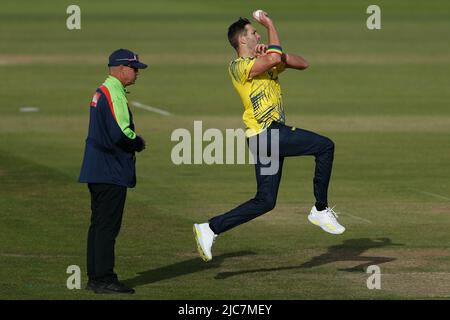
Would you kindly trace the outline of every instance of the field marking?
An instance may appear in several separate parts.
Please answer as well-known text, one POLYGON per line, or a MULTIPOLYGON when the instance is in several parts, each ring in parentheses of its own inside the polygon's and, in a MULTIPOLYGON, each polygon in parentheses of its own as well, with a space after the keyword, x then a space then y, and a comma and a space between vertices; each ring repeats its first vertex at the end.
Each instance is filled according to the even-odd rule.
MULTIPOLYGON (((320 64, 325 65, 330 64, 349 65, 381 65, 404 64, 425 65, 448 64, 450 61, 450 57, 447 53, 428 55, 417 53, 409 53, 407 56, 402 53, 362 53, 356 54, 338 53, 330 51, 320 52, 309 58, 314 65, 320 64)), ((42 64, 84 65, 87 63, 91 65, 104 65, 104 55, 94 54, 89 54, 55 53, 53 54, 38 54, 28 55, 6 54, 0 54, 0 66, 17 65, 42 64)), ((157 61, 161 65, 168 63, 175 65, 196 65, 201 64, 226 66, 228 62, 235 59, 232 53, 200 53, 196 54, 175 52, 148 53, 142 52, 139 56, 145 61, 157 61)))
MULTIPOLYGON (((4 257, 17 258, 45 258, 43 259, 52 258, 76 258, 83 257, 83 255, 61 255, 57 254, 53 255, 49 254, 32 254, 12 253, 8 253, 0 252, 0 256, 4 257)), ((117 255, 116 257, 120 258, 131 259, 138 259, 145 258, 145 256, 143 255, 117 255)))
POLYGON ((6 257, 21 258, 46 258, 44 259, 51 258, 69 258, 80 257, 77 255, 59 255, 39 254, 31 254, 11 253, 0 253, 0 256, 6 257))
POLYGON ((450 198, 448 197, 443 196, 438 194, 433 193, 420 190, 416 189, 413 189, 416 191, 422 194, 423 194, 435 197, 436 198, 442 199, 450 201, 450 198))
POLYGON ((356 219, 366 222, 370 224, 372 224, 372 221, 356 216, 352 215, 348 213, 337 213, 340 215, 348 216, 353 218, 356 219))
POLYGON ((168 112, 164 110, 149 106, 148 106, 136 101, 131 101, 131 105, 135 107, 143 109, 149 111, 153 112, 166 116, 171 116, 171 113, 168 112))
POLYGON ((450 277, 450 272, 393 272, 383 273, 382 271, 382 275, 449 275, 450 277))
POLYGON ((40 109, 36 107, 23 107, 19 108, 20 112, 39 112, 40 109))

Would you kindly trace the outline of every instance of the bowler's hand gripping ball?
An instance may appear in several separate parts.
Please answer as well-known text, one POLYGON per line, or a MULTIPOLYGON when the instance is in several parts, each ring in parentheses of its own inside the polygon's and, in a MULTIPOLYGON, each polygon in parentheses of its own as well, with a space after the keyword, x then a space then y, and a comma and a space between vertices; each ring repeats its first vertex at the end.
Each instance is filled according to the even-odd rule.
POLYGON ((259 9, 255 11, 254 11, 252 15, 253 15, 253 17, 256 21, 261 22, 260 20, 262 17, 263 11, 259 9))

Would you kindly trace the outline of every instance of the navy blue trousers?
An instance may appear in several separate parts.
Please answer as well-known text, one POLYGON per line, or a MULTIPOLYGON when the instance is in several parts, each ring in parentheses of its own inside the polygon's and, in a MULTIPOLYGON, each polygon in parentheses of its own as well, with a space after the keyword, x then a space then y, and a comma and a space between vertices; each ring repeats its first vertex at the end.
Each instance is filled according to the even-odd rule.
MULTIPOLYGON (((222 233, 272 210, 275 206, 280 182, 282 175, 282 170, 285 157, 308 155, 315 157, 315 172, 313 182, 314 195, 316 200, 316 205, 320 204, 327 207, 327 192, 331 174, 334 155, 334 143, 328 138, 320 135, 313 132, 273 122, 266 131, 267 150, 271 151, 271 144, 273 133, 272 129, 278 129, 279 156, 278 154, 279 163, 277 172, 273 174, 262 174, 264 169, 274 164, 264 164, 259 154, 256 158, 255 170, 257 185, 257 192, 254 198, 223 214, 214 217, 209 220, 210 227, 215 234, 222 233)), ((259 142, 261 133, 256 138, 259 142)), ((267 155, 271 155, 269 151, 267 155)))
POLYGON ((91 222, 88 233, 87 250, 87 271, 89 280, 97 281, 112 282, 117 280, 117 275, 114 271, 115 259, 115 242, 120 230, 126 198, 127 188, 123 186, 108 184, 92 184, 87 184, 91 194, 91 222))

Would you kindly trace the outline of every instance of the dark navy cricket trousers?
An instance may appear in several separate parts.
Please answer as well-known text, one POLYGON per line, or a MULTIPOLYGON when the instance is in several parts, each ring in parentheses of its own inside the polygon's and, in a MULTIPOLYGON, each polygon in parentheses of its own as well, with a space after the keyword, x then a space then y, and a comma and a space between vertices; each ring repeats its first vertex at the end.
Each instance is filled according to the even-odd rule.
MULTIPOLYGON (((309 131, 274 122, 269 127, 266 131, 264 140, 267 145, 266 149, 271 150, 272 137, 275 136, 273 130, 278 128, 279 160, 279 165, 276 173, 268 175, 262 173, 263 168, 267 168, 270 164, 263 164, 259 151, 256 160, 255 169, 257 184, 257 192, 255 197, 228 212, 210 219, 209 222, 210 227, 215 234, 219 234, 257 217, 272 210, 275 206, 282 173, 283 162, 285 157, 308 155, 315 157, 315 172, 313 182, 314 195, 316 200, 316 205, 320 205, 327 206, 327 194, 329 182, 331 176, 332 166, 334 155, 334 143, 328 138, 309 131)), ((262 134, 259 134, 256 138, 259 142, 262 134)))
POLYGON ((121 226, 127 191, 127 187, 111 184, 89 183, 88 185, 91 195, 91 222, 88 233, 87 250, 87 271, 89 280, 97 281, 110 282, 117 281, 117 275, 114 271, 115 259, 115 242, 120 230, 121 226))

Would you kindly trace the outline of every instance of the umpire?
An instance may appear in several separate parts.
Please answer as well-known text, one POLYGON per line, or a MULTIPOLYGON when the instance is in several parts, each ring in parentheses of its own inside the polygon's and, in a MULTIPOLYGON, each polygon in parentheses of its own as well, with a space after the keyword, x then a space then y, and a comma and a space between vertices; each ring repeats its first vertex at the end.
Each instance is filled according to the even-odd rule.
POLYGON ((87 267, 88 281, 87 288, 97 293, 134 293, 133 289, 120 282, 114 270, 115 255, 114 254, 115 240, 118 235, 121 225, 127 189, 136 186, 135 161, 135 152, 139 152, 145 149, 145 142, 140 136, 136 135, 132 114, 128 106, 125 87, 135 83, 140 69, 144 69, 148 66, 140 62, 137 54, 125 49, 118 49, 109 56, 109 76, 101 86, 96 90, 90 105, 90 119, 88 135, 86 141, 84 157, 79 179, 80 183, 87 183, 91 197, 91 221, 88 233, 87 252, 87 267))

